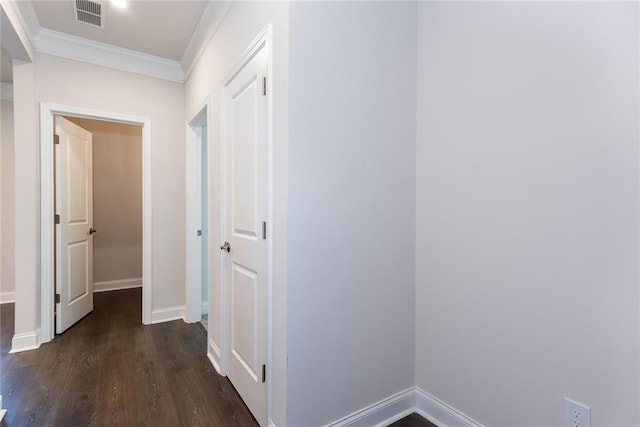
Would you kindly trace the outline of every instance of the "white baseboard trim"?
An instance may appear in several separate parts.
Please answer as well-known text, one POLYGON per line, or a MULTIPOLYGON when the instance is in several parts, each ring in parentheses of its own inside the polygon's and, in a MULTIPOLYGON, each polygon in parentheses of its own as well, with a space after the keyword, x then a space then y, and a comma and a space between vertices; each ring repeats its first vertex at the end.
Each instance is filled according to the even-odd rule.
POLYGON ((324 427, 367 427, 372 426, 383 427, 401 419, 414 412, 440 427, 485 427, 480 423, 476 421, 418 387, 411 387, 331 423, 324 427))
POLYGON ((355 412, 347 416, 329 424, 325 427, 344 427, 342 426, 357 427, 386 426, 414 412, 415 406, 415 389, 412 387, 355 412))
POLYGON ((417 386, 415 389, 416 403, 416 412, 433 423, 441 427, 483 427, 483 425, 456 409, 426 392, 417 386))
POLYGON ((184 321, 185 310, 185 306, 176 306, 162 309, 152 310, 151 318, 151 323, 153 324, 182 319, 184 321))
POLYGON ((11 291, 12 292, 4 292, 0 293, 0 304, 10 303, 14 303, 15 301, 15 292, 11 291))
POLYGON ((119 290, 134 288, 142 287, 142 278, 131 278, 129 279, 124 279, 120 280, 108 281, 94 282, 94 292, 101 292, 119 290))
POLYGON ((12 341, 12 347, 9 353, 13 354, 14 353, 25 351, 32 350, 39 348, 41 343, 40 338, 40 330, 39 328, 32 332, 18 334, 14 334, 12 341))
POLYGON ((201 303, 201 315, 207 314, 208 312, 208 302, 205 301, 201 303))
POLYGON ((220 375, 224 375, 222 371, 221 366, 220 350, 216 344, 213 339, 209 338, 208 343, 207 356, 210 361, 216 370, 220 375))

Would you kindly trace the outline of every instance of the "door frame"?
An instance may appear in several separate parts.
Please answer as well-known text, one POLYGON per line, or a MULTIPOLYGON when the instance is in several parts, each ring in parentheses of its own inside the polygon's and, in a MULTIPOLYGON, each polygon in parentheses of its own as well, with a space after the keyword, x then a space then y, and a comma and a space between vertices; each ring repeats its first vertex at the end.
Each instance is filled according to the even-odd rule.
MULTIPOLYGON (((186 223, 186 258, 185 262, 186 270, 186 293, 185 297, 186 303, 185 318, 188 323, 193 323, 201 320, 202 252, 201 240, 194 233, 205 221, 207 226, 200 228, 208 231, 207 242, 209 249, 208 253, 211 254, 211 230, 210 211, 211 205, 210 196, 207 194, 207 217, 202 219, 202 190, 201 185, 203 172, 207 175, 207 182, 209 182, 211 165, 207 157, 207 170, 202 170, 201 150, 203 141, 202 136, 197 134, 194 128, 201 127, 203 122, 207 124, 207 134, 209 131, 211 110, 210 99, 208 96, 200 105, 187 124, 186 129, 186 209, 185 213, 186 223), (200 190, 197 195, 194 189, 194 185, 200 185, 200 190), (200 276, 200 281, 196 279, 200 276)), ((208 280, 209 296, 211 293, 211 262, 206 265, 208 280)), ((211 146, 208 134, 205 142, 208 146, 207 156, 211 146)))
POLYGON ((147 117, 135 116, 118 113, 94 110, 82 107, 45 102, 40 102, 40 213, 40 248, 41 252, 40 275, 41 280, 40 299, 40 327, 41 343, 50 342, 54 337, 54 225, 53 219, 54 211, 54 147, 53 143, 54 125, 54 115, 68 116, 142 126, 142 136, 143 216, 142 245, 143 249, 142 288, 142 324, 151 324, 152 298, 152 180, 151 157, 151 119, 147 117))
MULTIPOLYGON (((272 24, 268 23, 260 32, 241 55, 220 81, 219 93, 224 94, 232 80, 261 49, 265 49, 267 72, 266 78, 267 86, 266 94, 267 110, 267 223, 266 231, 267 235, 267 332, 266 343, 267 347, 266 394, 266 415, 267 425, 272 425, 273 409, 273 368, 274 364, 273 349, 273 281, 274 259, 274 224, 275 220, 274 209, 274 181, 273 116, 273 33, 272 24)), ((221 243, 226 237, 226 226, 229 220, 226 215, 227 185, 226 179, 227 173, 228 143, 226 139, 225 118, 229 116, 227 105, 222 100, 221 111, 221 121, 218 135, 220 143, 212 147, 221 162, 221 178, 219 184, 221 201, 219 207, 221 232, 221 243)), ((219 372, 223 375, 227 375, 228 354, 230 350, 230 339, 228 331, 230 323, 228 307, 230 291, 227 287, 227 273, 226 268, 221 268, 218 276, 221 284, 222 294, 222 334, 219 358, 220 367, 219 372)), ((223 264, 222 258, 218 255, 221 264, 223 264)), ((216 359, 209 357, 212 361, 216 359)))

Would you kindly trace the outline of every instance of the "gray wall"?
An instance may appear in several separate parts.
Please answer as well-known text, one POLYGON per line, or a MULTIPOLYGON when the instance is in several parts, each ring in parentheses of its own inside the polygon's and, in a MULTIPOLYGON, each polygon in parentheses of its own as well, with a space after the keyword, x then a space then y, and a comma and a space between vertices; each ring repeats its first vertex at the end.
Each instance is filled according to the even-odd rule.
POLYGON ((414 385, 414 309, 415 159, 416 3, 326 2, 291 2, 290 7, 290 106, 288 262, 288 426, 320 425, 333 421, 414 385))
POLYGON ((592 406, 592 425, 638 425, 638 212, 638 3, 570 2, 423 3, 419 3, 416 290, 416 385, 480 422, 490 426, 563 425, 564 395, 592 406))

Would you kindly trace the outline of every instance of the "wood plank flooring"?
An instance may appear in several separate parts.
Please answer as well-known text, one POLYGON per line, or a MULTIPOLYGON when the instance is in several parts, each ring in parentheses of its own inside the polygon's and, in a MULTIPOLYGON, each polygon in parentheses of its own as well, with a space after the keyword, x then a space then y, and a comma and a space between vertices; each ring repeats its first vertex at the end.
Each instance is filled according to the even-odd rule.
MULTIPOLYGON (((229 427, 258 425, 227 378, 218 375, 206 357, 206 332, 200 324, 186 324, 181 320, 143 327, 141 320, 141 289, 95 293, 94 311, 64 333, 37 350, 8 355, 14 330, 14 304, 0 304, 0 364, 2 401, 8 412, 0 426, 58 426, 63 427, 84 426, 220 426, 229 427)), ((395 423, 391 427, 436 427, 418 415, 413 414, 395 423)))
POLYGON ((185 324, 182 320, 147 326, 141 325, 141 290, 135 289, 95 294, 93 312, 63 334, 36 350, 8 355, 14 328, 14 304, 0 304, 0 363, 3 404, 8 412, 1 426, 253 426, 258 425, 229 381, 217 374, 206 357, 206 333, 200 324, 185 324))

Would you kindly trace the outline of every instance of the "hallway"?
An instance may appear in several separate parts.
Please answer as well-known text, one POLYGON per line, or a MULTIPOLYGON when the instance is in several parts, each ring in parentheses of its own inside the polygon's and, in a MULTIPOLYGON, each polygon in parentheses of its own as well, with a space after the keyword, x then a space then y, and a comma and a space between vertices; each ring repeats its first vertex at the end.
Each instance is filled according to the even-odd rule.
POLYGON ((14 304, 0 305, 1 382, 3 403, 8 412, 1 426, 137 426, 141 425, 192 426, 255 426, 256 422, 228 380, 216 373, 206 356, 206 333, 199 324, 188 324, 178 321, 146 326, 141 324, 141 289, 133 289, 94 294, 94 311, 63 334, 36 350, 9 355, 14 327, 14 304))

